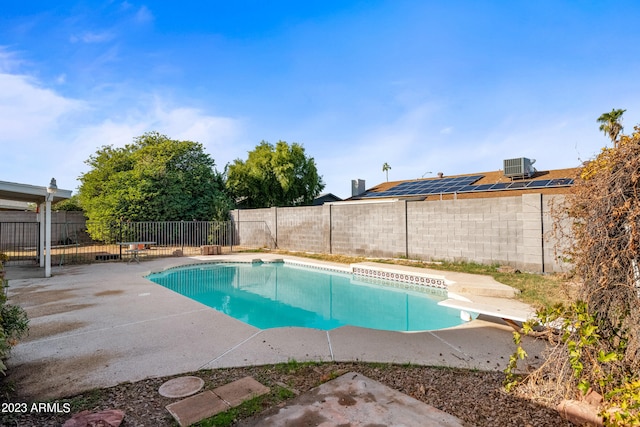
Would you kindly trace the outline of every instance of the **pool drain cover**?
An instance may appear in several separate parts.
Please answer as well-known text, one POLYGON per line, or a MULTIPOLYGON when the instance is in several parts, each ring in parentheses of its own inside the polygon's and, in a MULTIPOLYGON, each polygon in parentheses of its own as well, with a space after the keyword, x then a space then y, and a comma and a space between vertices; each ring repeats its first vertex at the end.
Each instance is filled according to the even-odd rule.
POLYGON ((201 390, 204 385, 204 381, 200 378, 193 376, 187 376, 185 377, 179 377, 168 381, 161 385, 159 392, 162 396, 172 398, 179 398, 189 396, 194 394, 201 390))

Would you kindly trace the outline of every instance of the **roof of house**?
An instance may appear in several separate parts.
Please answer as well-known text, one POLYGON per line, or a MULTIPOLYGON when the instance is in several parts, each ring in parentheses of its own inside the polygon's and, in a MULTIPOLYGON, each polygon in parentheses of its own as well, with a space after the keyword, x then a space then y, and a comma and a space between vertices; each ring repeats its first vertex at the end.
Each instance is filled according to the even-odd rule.
POLYGON ((314 205, 321 205, 325 203, 330 202, 342 201, 342 199, 332 193, 324 193, 319 195, 314 199, 313 204, 314 205))
POLYGON ((360 195, 352 197, 346 200, 370 200, 380 198, 386 198, 416 200, 431 200, 480 198, 514 196, 531 193, 554 194, 566 194, 578 172, 579 168, 568 168, 545 171, 536 171, 531 177, 524 179, 513 179, 504 175, 503 171, 497 171, 447 176, 431 178, 384 182, 368 189, 360 195), (421 187, 426 188, 439 180, 457 178, 453 181, 468 182, 459 192, 447 191, 435 192, 428 190, 421 191, 421 187), (489 185, 483 184, 496 184, 500 183, 509 184, 519 182, 518 186, 530 185, 536 180, 538 185, 534 188, 516 188, 486 189, 489 185), (542 186, 548 179, 550 186, 542 186), (483 185, 482 190, 476 189, 478 185, 483 185), (414 188, 409 191, 400 191, 406 188, 414 188))

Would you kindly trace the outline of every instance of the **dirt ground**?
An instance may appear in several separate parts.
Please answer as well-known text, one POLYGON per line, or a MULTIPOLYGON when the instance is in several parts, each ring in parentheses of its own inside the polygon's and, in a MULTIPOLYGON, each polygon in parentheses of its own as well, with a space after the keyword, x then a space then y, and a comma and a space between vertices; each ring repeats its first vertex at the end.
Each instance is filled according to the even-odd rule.
MULTIPOLYGON (((470 426, 568 427, 573 425, 561 419, 556 411, 504 391, 502 384, 504 377, 503 373, 464 370, 445 368, 362 363, 315 363, 307 364, 287 363, 289 364, 198 371, 190 374, 202 378, 205 382, 205 389, 212 389, 249 375, 272 389, 271 394, 258 403, 257 412, 275 410, 297 395, 348 371, 355 371, 457 417, 470 426)), ((50 414, 0 414, 0 426, 60 426, 75 413, 83 410, 98 411, 106 409, 120 409, 126 413, 122 426, 177 426, 165 406, 177 400, 163 397, 158 392, 159 386, 172 377, 147 379, 133 383, 125 383, 106 389, 99 389, 55 401, 59 403, 70 403, 71 413, 50 414)), ((237 425, 250 422, 256 413, 241 412, 230 415, 224 423, 207 425, 237 425)))

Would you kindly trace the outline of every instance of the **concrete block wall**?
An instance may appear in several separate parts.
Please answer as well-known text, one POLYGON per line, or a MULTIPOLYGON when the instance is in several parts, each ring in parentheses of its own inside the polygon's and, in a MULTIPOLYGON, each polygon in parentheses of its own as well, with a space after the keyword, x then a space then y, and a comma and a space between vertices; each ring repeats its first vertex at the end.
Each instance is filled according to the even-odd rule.
POLYGON ((234 244, 242 246, 267 247, 275 247, 277 226, 276 221, 276 208, 234 210, 230 213, 235 226, 235 233, 234 244))
MULTIPOLYGON (((0 245, 6 249, 18 244, 23 244, 27 242, 26 246, 36 246, 39 238, 39 229, 37 224, 38 220, 38 213, 31 211, 0 211, 0 245)), ((75 236, 86 227, 86 219, 82 212, 70 211, 58 211, 52 213, 52 231, 51 240, 54 245, 59 244, 64 244, 66 239, 70 236, 75 236)))
MULTIPOLYGON (((38 214, 33 211, 0 211, 0 222, 38 222, 38 214)), ((52 214, 52 223, 85 223, 86 220, 82 212, 74 211, 54 211, 52 214)))
POLYGON ((505 263, 517 262, 517 240, 520 227, 519 215, 521 211, 521 205, 518 198, 501 198, 495 199, 449 200, 430 202, 414 202, 408 204, 408 221, 409 257, 424 259, 458 261, 463 260, 484 263, 501 262, 505 263))
POLYGON ((331 252, 339 254, 390 257, 406 256, 407 251, 406 230, 406 201, 395 201, 397 202, 336 204, 331 206, 331 252))
POLYGON ((555 221, 553 217, 556 211, 563 211, 562 207, 565 200, 565 196, 559 195, 552 198, 544 197, 543 210, 543 227, 542 231, 544 239, 543 240, 544 271, 569 271, 573 266, 567 262, 566 256, 562 254, 562 249, 567 250, 567 245, 573 242, 571 229, 573 222, 569 217, 564 216, 555 221), (555 230, 556 228, 568 237, 564 239, 564 245, 559 245, 559 239, 555 230), (556 249, 558 246, 563 246, 558 251, 556 249))
POLYGON ((277 243, 278 247, 296 251, 327 252, 328 250, 326 238, 324 238, 327 231, 323 220, 324 211, 323 206, 307 206, 303 207, 290 207, 278 208, 276 211, 276 227, 277 243))
MULTIPOLYGON (((265 221, 278 248, 288 250, 385 257, 405 257, 429 260, 471 261, 487 264, 509 265, 524 271, 547 272, 565 271, 569 266, 556 257, 553 233, 554 221, 551 214, 551 205, 562 200, 562 196, 545 196, 541 194, 526 194, 521 196, 420 202, 390 201, 341 203, 312 207, 278 208, 234 211, 234 219, 241 221, 265 221)), ((241 236, 247 240, 251 236, 241 236)))

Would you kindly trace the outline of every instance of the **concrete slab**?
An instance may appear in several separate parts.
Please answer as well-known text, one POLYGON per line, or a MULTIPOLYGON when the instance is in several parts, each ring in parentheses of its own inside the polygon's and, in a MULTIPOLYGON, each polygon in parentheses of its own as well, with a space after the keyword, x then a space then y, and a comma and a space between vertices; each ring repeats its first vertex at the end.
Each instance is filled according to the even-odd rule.
POLYGON ((251 377, 244 377, 244 378, 237 380, 223 386, 214 389, 213 392, 230 406, 234 407, 239 405, 246 401, 270 392, 270 388, 263 385, 251 377))
POLYGON ((44 278, 45 273, 43 268, 33 264, 29 265, 16 265, 4 266, 6 273, 6 279, 10 280, 19 279, 44 278))
MULTIPOLYGON (((492 321, 490 318, 480 318, 460 327, 429 332, 434 336, 449 346, 452 350, 451 355, 464 354, 458 363, 450 358, 445 363, 452 363, 448 366, 459 366, 463 363, 470 369, 502 371, 507 367, 509 359, 515 348, 513 341, 513 329, 506 325, 492 321)), ((522 343, 523 348, 532 357, 521 362, 531 365, 540 360, 533 357, 542 353, 546 344, 544 340, 537 340, 526 336, 522 343)), ((520 363, 522 370, 526 371, 524 364, 520 363)))
MULTIPOLYGON (((40 401, 76 394, 93 388, 114 386, 119 383, 153 377, 183 374, 205 368, 244 366, 296 361, 365 361, 407 363, 483 369, 502 369, 513 349, 511 328, 480 320, 444 331, 412 333, 391 332, 349 327, 328 331, 300 328, 257 329, 144 279, 145 274, 174 266, 212 260, 212 257, 154 259, 136 264, 119 263, 72 266, 53 269, 53 278, 11 279, 8 291, 10 301, 25 307, 31 318, 30 335, 13 349, 8 361, 8 381, 15 381, 23 399, 40 401)), ((218 260, 252 260, 257 254, 217 256, 218 260)), ((262 259, 283 258, 279 255, 259 254, 262 259)))
POLYGON ((231 407, 219 397, 214 394, 210 389, 206 391, 171 404, 167 405, 166 408, 171 414, 181 427, 186 427, 217 414, 228 410, 231 407))
POLYGON ((329 361, 333 360, 329 345, 327 331, 295 327, 280 328, 263 330, 250 337, 241 344, 230 349, 225 353, 203 365, 203 368, 237 367, 239 362, 243 365, 255 365, 283 363, 293 359, 299 361, 329 361))
POLYGON ((459 366, 467 359, 464 353, 440 340, 429 332, 403 333, 388 331, 372 330, 347 326, 329 332, 334 357, 335 361, 350 361, 355 360, 376 362, 407 363, 443 366, 459 366))
POLYGON ((336 426, 340 425, 357 426, 423 426, 446 427, 462 427, 463 423, 457 418, 355 372, 351 372, 321 385, 309 392, 301 395, 275 413, 268 413, 256 420, 238 424, 242 426, 305 426, 309 425, 320 426, 336 426))

